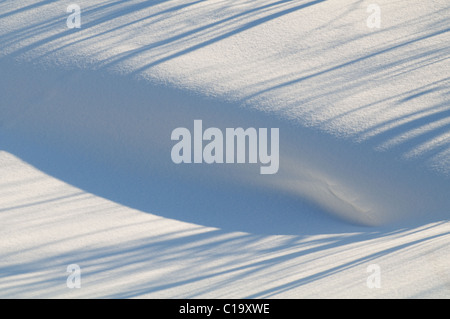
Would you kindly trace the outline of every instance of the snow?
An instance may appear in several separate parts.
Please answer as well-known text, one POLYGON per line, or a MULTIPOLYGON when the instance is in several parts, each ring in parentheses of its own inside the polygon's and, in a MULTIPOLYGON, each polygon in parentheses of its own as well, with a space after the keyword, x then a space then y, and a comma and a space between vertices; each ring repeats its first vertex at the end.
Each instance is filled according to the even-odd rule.
POLYGON ((67 29, 67 3, 59 1, 18 1, 0 1, 0 234, 0 296, 6 298, 42 297, 85 298, 119 297, 156 298, 406 298, 450 296, 449 214, 450 210, 449 50, 448 1, 412 1, 404 2, 376 1, 381 9, 381 29, 367 28, 368 1, 147 1, 76 1, 81 9, 81 29, 67 29), (260 164, 174 164, 171 160, 171 133, 177 126, 192 129, 195 119, 202 119, 204 127, 280 128, 280 168, 276 175, 260 175, 260 164), (72 263, 82 267, 82 288, 68 289, 66 267, 72 263), (369 289, 367 267, 376 264, 381 269, 381 287, 369 289))

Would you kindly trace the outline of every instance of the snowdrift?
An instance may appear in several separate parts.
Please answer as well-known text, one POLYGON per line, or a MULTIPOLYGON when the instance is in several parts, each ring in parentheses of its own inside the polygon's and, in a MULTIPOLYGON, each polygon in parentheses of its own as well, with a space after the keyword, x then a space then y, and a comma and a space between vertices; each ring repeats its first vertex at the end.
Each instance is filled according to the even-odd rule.
POLYGON ((297 210, 299 214, 327 213, 353 223, 365 225, 380 225, 397 221, 424 219, 438 220, 448 216, 450 204, 448 116, 448 64, 442 44, 449 32, 443 23, 448 9, 443 2, 427 6, 400 7, 410 13, 397 22, 394 4, 388 4, 380 32, 367 28, 363 4, 349 2, 338 6, 322 1, 237 2, 232 4, 217 2, 138 1, 122 2, 106 1, 95 4, 81 1, 82 25, 80 29, 67 29, 68 12, 61 12, 61 5, 50 1, 33 4, 24 1, 16 4, 2 3, 2 73, 1 130, 12 153, 23 154, 32 144, 34 152, 40 148, 76 161, 72 169, 80 172, 64 173, 60 165, 36 160, 30 152, 25 159, 74 184, 109 198, 144 209, 211 211, 211 207, 225 215, 248 207, 256 216, 269 211, 297 210), (174 142, 169 138, 176 127, 192 128, 195 119, 203 121, 205 127, 230 128, 280 128, 280 170, 273 176, 259 176, 255 165, 174 165, 169 156, 174 142), (90 173, 104 167, 103 182, 86 182, 78 165, 90 173), (187 25, 193 18, 199 23, 187 25), (220 9, 220 15, 210 15, 220 9), (345 31, 354 28, 352 35, 345 31), (316 17, 327 17, 325 22, 316 17), (39 65, 30 69, 30 63, 39 65))
POLYGON ((173 88, 159 86, 133 80, 128 77, 80 70, 60 70, 22 65, 4 59, 1 69, 10 75, 2 80, 2 123, 3 149, 19 156, 52 175, 91 192, 145 211, 158 211, 164 215, 202 224, 210 213, 211 226, 223 226, 224 220, 255 219, 269 215, 277 219, 286 214, 314 215, 326 213, 352 223, 363 225, 381 225, 397 222, 435 221, 447 217, 450 200, 448 193, 448 179, 417 166, 415 162, 407 163, 397 160, 396 154, 378 153, 364 144, 354 145, 271 114, 244 108, 237 104, 210 99, 173 88), (272 175, 260 175, 260 164, 175 164, 169 155, 176 142, 170 139, 174 128, 183 127, 192 129, 196 119, 202 119, 204 127, 231 128, 280 128, 280 156, 279 171, 272 175), (192 217, 184 211, 195 211, 198 218, 192 217))
MULTIPOLYGON (((81 29, 67 29, 67 4, 60 1, 11 1, 0 3, 0 146, 6 176, 2 196, 6 202, 15 197, 7 191, 18 182, 6 174, 8 165, 45 181, 34 189, 54 190, 58 199, 72 200, 72 192, 97 196, 92 205, 104 206, 99 197, 134 210, 172 226, 167 228, 197 233, 192 224, 203 226, 198 232, 213 243, 202 248, 230 253, 234 248, 221 249, 221 236, 241 239, 235 232, 263 235, 317 236, 369 232, 344 238, 325 240, 324 248, 312 248, 320 239, 289 245, 271 246, 269 259, 289 263, 291 254, 299 265, 306 261, 313 269, 315 256, 302 252, 304 247, 320 254, 322 263, 343 254, 340 263, 313 274, 307 272, 299 281, 294 273, 281 284, 267 282, 247 293, 236 288, 222 292, 228 296, 264 297, 289 293, 298 288, 427 240, 440 243, 448 232, 445 227, 423 231, 417 238, 409 227, 398 246, 384 247, 384 242, 396 237, 400 228, 446 222, 450 216, 450 168, 448 26, 449 7, 446 1, 395 3, 379 1, 382 11, 382 29, 371 29, 366 25, 368 1, 176 1, 81 1, 81 29), (260 164, 174 164, 171 157, 173 129, 183 127, 193 131, 194 120, 202 120, 203 128, 279 128, 279 169, 276 174, 260 175, 260 164), (368 253, 356 256, 343 253, 354 244, 363 252, 366 242, 371 242, 368 253), (280 246, 287 254, 280 259, 275 256, 280 246), (220 230, 218 236, 210 235, 211 227, 220 230)), ((119 238, 133 237, 99 258, 114 258, 107 267, 117 266, 129 247, 140 254, 159 246, 156 239, 133 234, 131 225, 119 238)), ((188 296, 190 281, 178 280, 171 287, 124 289, 114 285, 114 290, 121 297, 139 296, 168 290, 179 296, 188 296)), ((77 255, 98 273, 96 248, 77 255)), ((145 223, 134 212, 113 214, 111 225, 119 228, 121 217, 145 223)), ((103 228, 101 213, 98 218, 80 217, 80 224, 103 228)), ((36 263, 42 266, 54 260, 70 261, 62 247, 60 253, 36 263)), ((274 237, 249 237, 263 247, 274 237)), ((174 253, 160 258, 189 259, 189 255, 174 253)), ((5 212, 28 210, 28 205, 18 204, 5 212)), ((46 203, 55 217, 59 212, 56 204, 46 203)), ((401 260, 410 260, 422 254, 420 249, 401 260)), ((107 285, 91 294, 104 297, 107 285)), ((15 260, 12 243, 6 256, 15 260)), ((3 269, 16 276, 10 262, 3 269)), ((73 206, 87 208, 75 197, 73 206)), ((100 233, 90 243, 108 238, 100 233)), ((246 269, 246 263, 235 262, 237 269, 246 269)), ((429 289, 448 292, 447 288, 434 286, 429 289)), ((45 285, 36 284, 36 291, 45 290, 45 285)), ((127 283, 128 272, 118 276, 127 283)), ((62 294, 56 287, 49 295, 62 294)), ((30 260, 24 274, 35 264, 30 260)), ((343 288, 351 276, 343 277, 343 288)), ((180 232, 176 243, 184 240, 180 232)), ((55 278, 55 273, 47 273, 48 278, 55 278)), ((147 230, 140 226, 139 235, 147 230)), ((187 244, 198 245, 196 239, 187 244)))

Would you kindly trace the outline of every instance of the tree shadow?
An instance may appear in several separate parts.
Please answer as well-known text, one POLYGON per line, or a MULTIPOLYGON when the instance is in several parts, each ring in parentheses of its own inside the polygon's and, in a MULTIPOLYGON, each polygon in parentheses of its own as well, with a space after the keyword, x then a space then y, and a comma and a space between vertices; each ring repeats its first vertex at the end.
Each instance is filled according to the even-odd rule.
MULTIPOLYGON (((262 235, 228 232, 223 230, 185 231, 167 232, 124 240, 119 245, 113 237, 110 242, 90 247, 77 248, 66 252, 58 252, 51 248, 72 245, 80 240, 89 243, 90 234, 74 229, 73 233, 40 246, 1 255, 2 259, 11 261, 0 267, 2 288, 1 295, 14 298, 26 298, 31 294, 46 298, 81 296, 85 298, 158 298, 169 295, 173 298, 215 298, 220 295, 235 298, 276 298, 295 295, 308 295, 306 285, 327 283, 341 280, 350 273, 363 284, 367 275, 366 266, 378 262, 384 271, 384 262, 408 251, 410 264, 400 266, 406 272, 410 271, 416 257, 421 257, 430 249, 436 250, 446 246, 450 233, 445 227, 446 221, 425 226, 418 225, 402 228, 386 228, 368 231, 326 236, 291 236, 280 238, 262 235), (65 286, 67 277, 66 266, 76 264, 82 268, 82 290, 72 292, 65 286), (15 258, 26 255, 35 250, 45 248, 46 253, 26 262, 14 263, 15 258), (311 268, 315 269, 314 273, 302 271, 311 268), (433 248, 425 248, 429 243, 434 243, 433 248), (246 289, 235 290, 244 284, 246 289), (325 260, 332 261, 324 265, 325 260)), ((102 230, 110 234, 119 231, 133 231, 134 226, 125 220, 121 226, 102 230)), ((28 230, 29 234, 45 229, 50 226, 42 220, 28 230)), ((325 292, 328 296, 341 293, 337 290, 325 292)), ((395 280, 388 283, 391 288, 399 284, 395 280)), ((156 227, 149 224, 149 229, 156 227)), ((401 283, 403 278, 397 278, 401 283)))
MULTIPOLYGON (((86 35, 93 28, 94 35, 81 36, 81 39, 74 39, 74 35, 80 30, 66 29, 58 33, 54 31, 64 29, 66 16, 63 15, 54 19, 25 26, 0 37, 4 45, 17 45, 21 47, 9 55, 17 57, 42 47, 47 51, 42 56, 50 55, 64 49, 69 49, 75 45, 85 41, 92 40, 148 20, 152 23, 155 18, 162 15, 175 14, 183 9, 205 3, 201 0, 180 4, 176 3, 166 8, 158 8, 159 4, 172 3, 168 0, 159 1, 145 1, 137 3, 128 3, 121 1, 111 1, 98 5, 92 5, 82 9, 83 22, 81 31, 86 35), (99 31, 94 28, 106 23, 113 25, 126 15, 146 12, 150 7, 158 7, 153 13, 146 15, 131 22, 121 23, 104 31, 99 31), (39 40, 21 46, 20 42, 31 37, 29 36, 38 36, 39 40), (66 43, 47 50, 46 46, 55 41, 66 43), (53 35, 45 36, 48 32, 53 35)), ((142 67, 137 73, 156 65, 219 41, 282 16, 325 1, 320 0, 303 3, 296 6, 291 6, 296 2, 291 0, 281 0, 262 5, 254 4, 252 8, 210 23, 193 28, 175 35, 170 35, 165 39, 142 47, 125 54, 114 57, 104 65, 106 67, 119 63, 151 50, 179 42, 185 43, 187 39, 193 39, 205 36, 210 37, 208 41, 201 42, 142 67), (213 34, 216 29, 230 27, 235 29, 229 32, 225 32, 216 38, 213 34), (247 23, 241 23, 241 20, 249 19, 254 15, 263 15, 263 18, 256 18, 252 21, 247 23), (269 13, 273 8, 276 13, 269 13), (289 5, 287 9, 282 8, 289 5)), ((30 6, 17 9, 4 14, 7 17, 16 15, 28 10, 35 9, 55 1, 43 1, 30 6)))

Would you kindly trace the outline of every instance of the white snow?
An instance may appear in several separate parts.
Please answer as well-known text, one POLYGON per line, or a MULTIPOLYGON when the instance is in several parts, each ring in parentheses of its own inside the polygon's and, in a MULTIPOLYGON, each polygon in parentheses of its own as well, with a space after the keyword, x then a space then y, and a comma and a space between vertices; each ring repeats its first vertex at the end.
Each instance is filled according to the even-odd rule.
POLYGON ((305 297, 372 298, 450 297, 450 128, 449 1, 375 1, 381 8, 381 29, 371 29, 366 25, 369 1, 275 1, 271 0, 201 1, 75 1, 81 8, 81 29, 67 29, 67 1, 0 1, 0 297, 92 298, 109 297, 192 298, 301 298, 305 297), (206 127, 280 128, 280 171, 275 175, 259 175, 259 165, 173 164, 170 157, 172 130, 178 127, 192 128, 194 119, 201 119, 206 127), (82 269, 82 288, 68 289, 66 267, 77 263, 82 269), (368 266, 375 264, 381 268, 381 288, 367 288, 368 266))

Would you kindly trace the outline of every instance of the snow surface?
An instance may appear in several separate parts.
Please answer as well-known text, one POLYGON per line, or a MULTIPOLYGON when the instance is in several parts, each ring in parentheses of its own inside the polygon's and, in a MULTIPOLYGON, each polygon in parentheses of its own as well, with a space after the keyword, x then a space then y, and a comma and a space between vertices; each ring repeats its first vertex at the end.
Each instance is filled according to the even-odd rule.
POLYGON ((368 1, 177 1, 76 1, 82 11, 82 28, 66 28, 68 1, 18 1, 0 1, 0 273, 0 296, 6 298, 40 297, 263 298, 339 297, 346 298, 450 297, 450 126, 449 1, 376 1, 381 9, 381 29, 371 29, 366 26, 368 1), (205 127, 280 127, 280 171, 274 175, 259 175, 259 165, 175 165, 170 158, 172 130, 178 127, 192 128, 194 119, 202 119, 205 127), (82 269, 82 288, 68 290, 66 266, 77 263, 82 269), (367 288, 368 266, 380 265, 382 288, 367 288))

